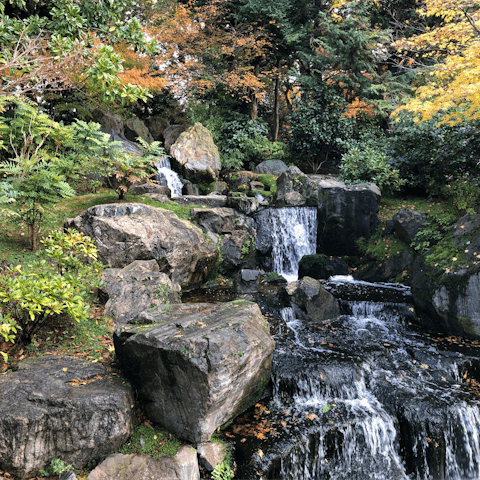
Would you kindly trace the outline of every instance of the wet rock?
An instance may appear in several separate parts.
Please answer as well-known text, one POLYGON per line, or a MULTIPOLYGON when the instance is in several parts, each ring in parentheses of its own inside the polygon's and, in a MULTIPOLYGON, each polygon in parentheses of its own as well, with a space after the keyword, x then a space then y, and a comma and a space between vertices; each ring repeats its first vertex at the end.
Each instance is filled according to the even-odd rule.
POLYGON ((246 268, 252 268, 255 263, 255 257, 252 237, 248 230, 242 229, 234 233, 224 235, 221 240, 221 248, 223 261, 221 265, 222 270, 228 275, 237 272, 242 266, 246 268))
POLYGON ((228 448, 226 444, 215 442, 209 442, 205 443, 197 444, 197 451, 199 460, 199 464, 205 468, 208 472, 212 472, 215 468, 215 467, 223 462, 228 451, 228 448))
POLYGON ((281 296, 285 299, 296 304, 301 310, 307 314, 310 319, 316 322, 334 318, 340 315, 340 307, 337 299, 330 293, 315 279, 308 277, 303 277, 301 280, 293 282, 282 288, 281 296))
POLYGON ((108 300, 105 306, 105 315, 112 317, 116 325, 127 323, 147 308, 172 303, 181 303, 181 287, 176 283, 172 282, 166 274, 158 272, 158 265, 156 261, 151 261, 136 261, 122 269, 105 269, 102 275, 103 284, 102 290, 106 295, 108 300), (153 262, 156 266, 156 271, 148 271, 149 265, 153 262))
POLYGON ((148 195, 152 194, 159 195, 163 195, 169 198, 171 197, 171 192, 168 187, 156 184, 148 183, 143 184, 136 184, 131 187, 128 192, 131 195, 148 195))
POLYGON ((49 356, 21 362, 17 371, 0 376, 0 468, 22 478, 34 476, 39 469, 45 469, 53 458, 59 458, 76 468, 82 468, 92 461, 97 461, 110 452, 120 448, 132 432, 134 417, 132 408, 134 403, 131 389, 118 378, 111 377, 102 366, 71 357, 49 356))
POLYGON ((149 456, 143 455, 133 455, 113 454, 109 456, 89 474, 89 480, 198 480, 200 479, 196 449, 184 445, 177 453, 174 457, 166 456, 155 459, 149 456))
POLYGON ((267 160, 262 162, 255 167, 255 172, 259 174, 266 174, 278 176, 279 175, 288 169, 288 167, 283 161, 279 160, 267 160))
POLYGON ((173 281, 183 286, 203 283, 214 266, 218 255, 216 246, 210 239, 205 238, 200 228, 185 220, 179 219, 173 212, 140 204, 127 203, 123 204, 100 205, 92 207, 77 217, 66 222, 67 228, 74 228, 91 237, 97 246, 99 260, 113 268, 121 268, 136 260, 146 260, 155 259, 159 265, 160 271, 169 275, 173 281))
POLYGON ((423 229, 427 221, 427 215, 407 208, 402 208, 399 212, 392 217, 395 233, 398 238, 408 245, 410 245, 418 232, 423 229))
POLYGON ((187 127, 183 125, 170 125, 163 131, 164 149, 167 155, 169 155, 171 148, 177 140, 181 133, 185 132, 187 129, 187 127))
POLYGON ((369 239, 375 231, 378 224, 378 214, 381 197, 380 191, 375 184, 363 184, 350 186, 326 188, 319 186, 318 191, 318 232, 317 251, 334 256, 358 255, 358 248, 356 243, 359 238, 369 239))
POLYGON ((184 177, 188 179, 195 179, 195 181, 205 181, 209 182, 217 180, 220 168, 220 158, 219 153, 212 136, 209 130, 199 123, 195 125, 179 135, 177 139, 170 149, 170 154, 172 158, 172 163, 176 164, 177 168, 181 170, 184 177))
POLYGON ((333 278, 324 283, 325 288, 333 295, 337 298, 344 300, 357 301, 406 303, 412 302, 412 295, 410 287, 399 284, 377 283, 371 283, 363 281, 354 281, 352 276, 342 278, 333 278))
POLYGON ((136 143, 138 136, 144 140, 149 144, 153 142, 153 138, 147 127, 143 121, 137 117, 131 117, 125 121, 124 125, 125 129, 125 135, 127 139, 136 143))
POLYGON ((256 304, 239 300, 222 304, 190 304, 172 305, 168 311, 160 307, 145 312, 137 317, 138 326, 125 326, 115 332, 114 339, 116 352, 127 376, 136 387, 146 414, 151 421, 161 425, 182 439, 195 443, 201 443, 209 440, 212 434, 219 426, 235 417, 258 399, 269 379, 274 342, 269 333, 269 326, 256 304))
POLYGON ((337 257, 329 257, 325 255, 319 254, 317 255, 307 255, 303 256, 299 263, 298 276, 300 280, 303 277, 310 277, 318 280, 321 279, 327 279, 333 275, 348 275, 348 268, 343 258, 337 257))

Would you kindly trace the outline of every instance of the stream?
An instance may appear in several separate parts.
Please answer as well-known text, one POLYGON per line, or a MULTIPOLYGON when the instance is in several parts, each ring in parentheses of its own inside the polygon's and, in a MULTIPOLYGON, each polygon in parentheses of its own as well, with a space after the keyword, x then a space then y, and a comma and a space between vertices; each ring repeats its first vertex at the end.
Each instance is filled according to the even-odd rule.
MULTIPOLYGON (((257 406, 239 417, 225 432, 235 446, 236 479, 319 480, 455 480, 480 479, 480 343, 417 329, 409 287, 395 284, 373 284, 339 276, 324 282, 324 287, 340 300, 341 316, 324 321, 309 318, 296 307, 281 305, 276 294, 260 294, 246 298, 256 301, 269 321, 276 344, 273 361, 270 393, 257 406)), ((285 209, 272 209, 267 216, 269 225, 261 227, 273 238, 262 241, 272 244, 273 264, 278 272, 294 280, 300 257, 315 250, 316 235, 311 234, 314 219, 308 210, 289 216, 285 209)))

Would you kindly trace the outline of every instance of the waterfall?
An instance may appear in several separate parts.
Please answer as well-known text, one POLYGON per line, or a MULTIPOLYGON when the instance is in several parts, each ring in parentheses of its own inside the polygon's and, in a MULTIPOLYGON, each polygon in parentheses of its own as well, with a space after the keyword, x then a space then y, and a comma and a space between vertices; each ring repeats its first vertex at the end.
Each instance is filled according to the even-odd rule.
POLYGON ((157 170, 157 180, 160 185, 167 186, 171 191, 171 197, 177 197, 182 196, 182 192, 183 184, 178 174, 171 169, 171 165, 168 156, 157 157, 159 158, 155 163, 157 170))
POLYGON ((274 271, 283 276, 290 282, 298 279, 298 266, 301 259, 304 255, 316 254, 317 228, 317 209, 312 207, 284 207, 286 208, 268 209, 267 228, 271 237, 273 266, 274 271))
MULTIPOLYGON (((299 313, 292 307, 279 309, 275 335, 276 347, 272 368, 272 397, 268 405, 268 418, 275 426, 275 440, 269 444, 260 442, 251 446, 249 465, 239 472, 240 478, 287 480, 480 480, 480 400, 477 393, 480 362, 474 357, 439 346, 439 340, 409 329, 414 309, 403 290, 400 302, 361 300, 345 291, 347 300, 342 300, 343 316, 320 323, 299 313)), ((370 292, 377 299, 379 290, 385 290, 387 299, 393 298, 388 285, 370 284, 370 292)), ((328 281, 347 283, 356 291, 365 285, 352 279, 339 277, 328 281)), ((271 223, 279 226, 279 219, 271 223)), ((243 449, 241 441, 236 448, 243 449)))

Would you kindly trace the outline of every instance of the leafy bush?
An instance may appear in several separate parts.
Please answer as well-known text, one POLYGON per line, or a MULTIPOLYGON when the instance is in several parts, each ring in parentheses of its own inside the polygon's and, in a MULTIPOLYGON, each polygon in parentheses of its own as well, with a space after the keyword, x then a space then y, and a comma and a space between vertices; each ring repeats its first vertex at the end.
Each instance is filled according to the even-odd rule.
POLYGON ((455 208, 459 215, 467 214, 473 214, 479 211, 480 207, 480 178, 472 178, 468 175, 463 178, 458 178, 452 181, 447 185, 443 186, 441 190, 442 195, 446 197, 452 206, 455 208))
POLYGON ((399 117, 395 127, 394 135, 389 139, 389 155, 392 159, 394 168, 399 170, 400 176, 405 182, 404 187, 417 189, 432 195, 438 195, 444 186, 449 184, 455 178, 462 178, 469 174, 471 178, 478 178, 480 174, 480 121, 476 120, 455 125, 439 124, 440 117, 435 117, 431 120, 419 123, 410 115, 404 114, 399 117))
POLYGON ((97 260, 97 250, 91 239, 72 229, 65 232, 54 232, 42 242, 46 248, 44 253, 50 261, 42 260, 30 266, 30 272, 25 271, 20 265, 0 275, 0 300, 2 304, 3 316, 0 320, 0 331, 5 341, 13 342, 19 329, 20 341, 26 344, 30 342, 32 337, 50 318, 61 315, 67 315, 76 321, 87 320, 88 308, 85 301, 91 289, 99 286, 102 266, 97 260))
POLYGON ((22 342, 26 344, 30 342, 33 335, 52 317, 65 314, 77 321, 86 320, 88 310, 83 298, 72 284, 61 275, 42 272, 38 273, 27 273, 18 265, 16 268, 0 276, 0 300, 3 304, 4 315, 8 315, 15 320, 17 326, 21 331, 19 335, 22 342))
POLYGON ((268 158, 281 159, 288 155, 287 146, 281 142, 271 142, 268 138, 268 126, 263 120, 259 119, 255 121, 250 120, 248 116, 234 112, 230 112, 228 120, 220 116, 213 117, 205 121, 205 125, 212 133, 215 142, 220 152, 222 168, 233 170, 240 170, 243 168, 249 168, 253 169, 255 165, 268 158))
POLYGON ((347 184, 354 184, 370 182, 374 183, 385 193, 390 194, 395 191, 399 190, 404 181, 399 176, 399 171, 392 167, 386 154, 368 145, 362 147, 358 145, 353 147, 346 153, 342 155, 342 162, 340 166, 340 178, 347 184))

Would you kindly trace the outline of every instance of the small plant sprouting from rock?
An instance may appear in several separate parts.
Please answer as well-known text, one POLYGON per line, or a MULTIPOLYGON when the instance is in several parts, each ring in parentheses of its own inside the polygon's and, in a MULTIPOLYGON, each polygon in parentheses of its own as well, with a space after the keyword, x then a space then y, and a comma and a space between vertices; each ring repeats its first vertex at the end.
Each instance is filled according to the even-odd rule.
POLYGON ((49 466, 44 470, 40 470, 39 473, 42 477, 49 477, 53 475, 60 475, 73 469, 72 465, 65 465, 64 461, 58 458, 53 458, 49 466))

